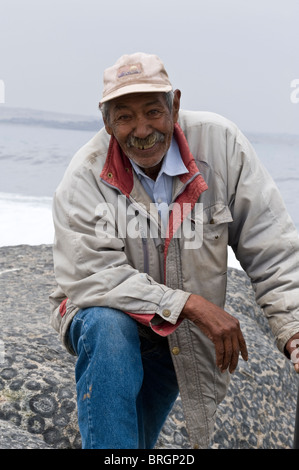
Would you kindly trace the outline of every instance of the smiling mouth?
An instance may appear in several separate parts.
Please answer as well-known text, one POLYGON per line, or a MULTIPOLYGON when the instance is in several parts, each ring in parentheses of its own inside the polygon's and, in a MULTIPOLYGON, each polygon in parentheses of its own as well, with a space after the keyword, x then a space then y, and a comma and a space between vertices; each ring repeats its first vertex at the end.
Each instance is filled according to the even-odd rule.
POLYGON ((162 133, 156 132, 149 135, 149 136, 144 139, 132 136, 128 139, 128 147, 133 147, 139 150, 147 150, 152 148, 158 142, 163 142, 164 140, 164 136, 162 133))

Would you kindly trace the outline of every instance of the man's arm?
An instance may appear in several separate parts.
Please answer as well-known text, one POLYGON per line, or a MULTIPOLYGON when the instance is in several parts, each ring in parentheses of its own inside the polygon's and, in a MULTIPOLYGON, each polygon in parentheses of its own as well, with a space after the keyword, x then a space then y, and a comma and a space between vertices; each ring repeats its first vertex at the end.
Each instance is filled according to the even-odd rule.
MULTIPOLYGON (((293 341, 299 337, 299 240, 297 230, 288 214, 281 196, 274 182, 257 157, 252 147, 244 136, 240 132, 237 141, 229 138, 228 147, 230 156, 228 176, 231 188, 235 188, 231 195, 230 208, 233 218, 229 231, 229 243, 232 247, 243 268, 251 280, 257 302, 264 312, 277 343, 278 349, 288 357, 294 358, 296 354, 293 341), (237 183, 232 169, 240 167, 237 183)), ((299 372, 299 358, 295 358, 295 369, 299 372)))

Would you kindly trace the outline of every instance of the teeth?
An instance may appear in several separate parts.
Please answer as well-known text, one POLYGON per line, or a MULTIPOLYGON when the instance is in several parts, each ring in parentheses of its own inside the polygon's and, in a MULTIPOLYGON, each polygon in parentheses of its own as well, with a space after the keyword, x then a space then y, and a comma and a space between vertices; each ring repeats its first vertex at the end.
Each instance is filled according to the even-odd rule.
POLYGON ((134 147, 141 150, 145 150, 150 148, 154 146, 157 140, 156 136, 155 135, 151 135, 146 139, 142 139, 142 140, 135 138, 132 143, 134 147))

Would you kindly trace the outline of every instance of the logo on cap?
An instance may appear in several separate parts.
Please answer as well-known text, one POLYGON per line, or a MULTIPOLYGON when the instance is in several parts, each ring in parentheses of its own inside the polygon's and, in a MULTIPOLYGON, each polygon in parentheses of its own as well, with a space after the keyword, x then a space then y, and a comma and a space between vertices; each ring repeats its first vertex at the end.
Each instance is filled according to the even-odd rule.
POLYGON ((118 78, 121 78, 126 76, 138 74, 142 72, 142 67, 140 63, 138 64, 126 65, 119 68, 118 71, 118 75, 117 73, 118 78))

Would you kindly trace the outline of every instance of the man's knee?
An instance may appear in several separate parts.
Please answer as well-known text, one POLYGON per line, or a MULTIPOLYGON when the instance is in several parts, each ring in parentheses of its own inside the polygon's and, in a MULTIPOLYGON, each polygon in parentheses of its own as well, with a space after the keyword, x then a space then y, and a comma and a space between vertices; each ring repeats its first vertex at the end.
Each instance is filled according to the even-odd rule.
POLYGON ((115 334, 122 331, 126 332, 127 331, 129 332, 137 328, 136 322, 130 316, 124 312, 120 310, 107 307, 91 307, 85 309, 78 312, 82 317, 87 319, 91 327, 108 332, 111 331, 115 332, 115 334))
POLYGON ((79 310, 72 322, 70 329, 70 335, 75 351, 77 348, 76 346, 81 336, 88 337, 88 341, 105 344, 110 344, 122 342, 127 343, 135 343, 139 341, 137 323, 129 315, 119 310, 106 307, 90 307, 88 308, 79 310))

